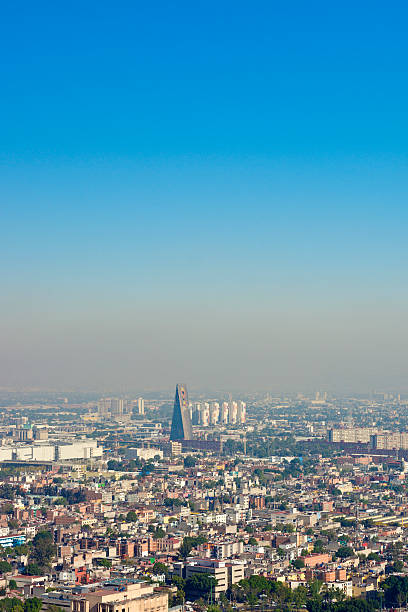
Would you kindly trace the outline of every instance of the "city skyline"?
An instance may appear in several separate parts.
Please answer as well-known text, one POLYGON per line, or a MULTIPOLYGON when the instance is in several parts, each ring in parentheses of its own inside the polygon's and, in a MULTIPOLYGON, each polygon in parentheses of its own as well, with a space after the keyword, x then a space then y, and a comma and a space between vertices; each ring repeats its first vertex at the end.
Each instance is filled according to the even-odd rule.
POLYGON ((397 612, 408 612, 408 240, 407 4, 401 3, 269 1, 141 2, 135 1, 33 2, 1 3, 0 119, 0 612, 397 612))

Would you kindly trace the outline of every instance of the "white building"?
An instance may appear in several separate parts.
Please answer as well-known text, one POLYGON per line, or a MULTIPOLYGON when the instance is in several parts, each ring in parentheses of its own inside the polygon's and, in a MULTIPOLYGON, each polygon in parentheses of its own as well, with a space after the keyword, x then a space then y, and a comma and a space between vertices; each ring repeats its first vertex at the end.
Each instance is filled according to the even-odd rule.
POLYGON ((145 403, 143 398, 141 397, 139 397, 137 401, 138 414, 140 415, 144 415, 145 413, 145 403))
POLYGON ((163 458, 163 451, 159 449, 153 448, 127 448, 125 454, 128 459, 134 459, 138 458, 147 461, 156 457, 163 458))

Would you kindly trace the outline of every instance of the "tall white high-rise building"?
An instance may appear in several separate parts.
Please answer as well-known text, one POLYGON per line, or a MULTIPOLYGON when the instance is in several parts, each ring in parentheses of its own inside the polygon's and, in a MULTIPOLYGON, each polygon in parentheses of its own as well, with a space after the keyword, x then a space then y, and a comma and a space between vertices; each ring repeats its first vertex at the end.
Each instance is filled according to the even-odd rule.
POLYGON ((202 426, 208 426, 210 422, 210 407, 209 403, 205 402, 202 406, 201 413, 201 422, 202 426))
POLYGON ((145 403, 143 398, 141 397, 139 397, 137 401, 137 407, 139 416, 140 415, 144 415, 145 413, 145 403))
POLYGON ((128 402, 126 399, 116 398, 101 398, 98 402, 98 414, 102 416, 106 416, 109 414, 117 416, 120 416, 128 413, 128 402))
POLYGON ((246 403, 242 401, 238 401, 238 405, 237 422, 240 424, 245 424, 246 420, 246 403))
POLYGON ((229 418, 229 407, 228 402, 223 402, 222 407, 222 423, 224 424, 228 424, 229 418))
POLYGON ((213 402, 210 407, 210 423, 211 425, 215 425, 219 422, 220 407, 218 402, 213 402))
POLYGON ((127 401, 123 399, 119 398, 112 398, 111 401, 111 410, 112 414, 117 415, 122 415, 127 413, 127 401))
POLYGON ((190 405, 190 414, 192 422, 195 425, 200 425, 201 423, 201 404, 196 402, 190 405))
POLYGON ((231 424, 231 425, 242 424, 246 423, 246 404, 242 401, 223 402, 221 405, 217 401, 197 403, 198 402, 190 403, 188 407, 192 425, 198 425, 203 427, 214 426, 218 424, 226 425, 231 424))
POLYGON ((109 398, 103 398, 98 401, 98 414, 101 416, 107 416, 107 414, 111 412, 111 399, 109 398))
POLYGON ((237 423, 237 419, 238 407, 237 402, 233 401, 232 400, 229 404, 228 409, 228 423, 231 424, 235 424, 237 423))

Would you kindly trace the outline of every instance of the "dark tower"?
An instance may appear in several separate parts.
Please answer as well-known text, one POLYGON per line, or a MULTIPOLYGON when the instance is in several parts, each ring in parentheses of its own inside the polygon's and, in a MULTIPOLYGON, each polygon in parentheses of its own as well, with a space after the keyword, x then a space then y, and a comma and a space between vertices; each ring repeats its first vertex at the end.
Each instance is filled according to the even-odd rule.
POLYGON ((191 440, 193 439, 192 428, 188 402, 188 396, 186 386, 181 384, 177 384, 174 405, 170 438, 171 441, 191 440))

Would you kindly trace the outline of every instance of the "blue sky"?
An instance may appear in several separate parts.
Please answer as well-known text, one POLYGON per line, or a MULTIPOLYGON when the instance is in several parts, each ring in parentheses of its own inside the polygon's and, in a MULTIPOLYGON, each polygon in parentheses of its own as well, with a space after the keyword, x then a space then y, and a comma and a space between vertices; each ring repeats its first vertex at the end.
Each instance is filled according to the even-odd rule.
POLYGON ((163 388, 180 379, 198 388, 369 390, 375 388, 408 390, 404 366, 407 331, 404 315, 407 305, 407 65, 406 3, 245 2, 118 2, 54 3, 4 2, 1 9, 0 42, 1 49, 0 144, 1 217, 0 385, 128 389, 163 388))

